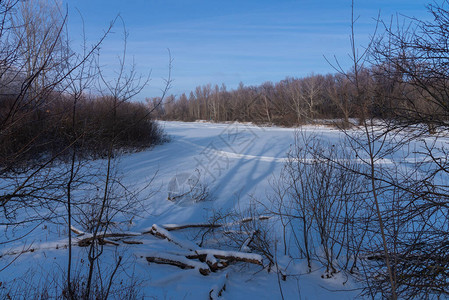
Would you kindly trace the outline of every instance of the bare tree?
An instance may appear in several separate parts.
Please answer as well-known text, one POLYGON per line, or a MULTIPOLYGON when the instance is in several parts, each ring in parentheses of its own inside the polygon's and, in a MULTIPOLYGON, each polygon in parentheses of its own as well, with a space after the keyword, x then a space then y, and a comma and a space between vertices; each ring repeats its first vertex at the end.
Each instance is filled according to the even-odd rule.
POLYGON ((384 24, 385 34, 375 45, 373 52, 374 63, 398 89, 387 94, 388 100, 392 106, 392 116, 397 122, 391 122, 385 130, 400 132, 404 138, 397 143, 406 148, 413 144, 419 148, 414 155, 421 155, 424 163, 416 159, 413 170, 398 170, 382 179, 401 197, 388 213, 386 221, 391 227, 400 225, 403 229, 396 235, 394 243, 396 250, 395 268, 397 273, 398 291, 406 297, 415 297, 419 295, 448 295, 447 285, 440 275, 449 267, 444 261, 445 254, 435 249, 445 249, 444 242, 448 233, 443 224, 447 218, 446 210, 447 200, 447 185, 442 183, 448 175, 448 157, 443 140, 447 128, 448 112, 448 98, 447 55, 448 51, 447 38, 449 32, 448 1, 428 5, 428 9, 432 17, 429 21, 423 21, 412 18, 407 18, 404 26, 394 26, 390 24, 384 24))

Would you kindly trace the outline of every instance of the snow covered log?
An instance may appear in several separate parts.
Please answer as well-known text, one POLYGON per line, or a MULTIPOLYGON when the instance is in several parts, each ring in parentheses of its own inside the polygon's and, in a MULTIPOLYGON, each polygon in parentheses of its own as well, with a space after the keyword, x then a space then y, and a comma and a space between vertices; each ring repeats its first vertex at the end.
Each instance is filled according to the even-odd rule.
POLYGON ((241 224, 246 223, 257 220, 267 220, 271 218, 270 216, 265 216, 261 215, 263 216, 251 217, 245 218, 239 221, 240 222, 237 222, 241 224))
MULTIPOLYGON (((113 233, 101 232, 99 233, 98 233, 95 239, 97 239, 98 240, 100 244, 110 244, 115 246, 119 246, 119 244, 115 242, 108 239, 109 238, 121 238, 128 237, 139 236, 142 234, 133 232, 113 233)), ((75 226, 71 226, 71 231, 78 235, 78 237, 85 237, 80 239, 77 242, 80 247, 84 247, 90 245, 90 244, 94 238, 92 233, 87 233, 74 227, 75 226)))
POLYGON ((227 224, 222 224, 218 223, 218 224, 209 223, 187 224, 166 224, 162 225, 162 228, 166 229, 168 231, 180 230, 184 229, 195 228, 218 228, 226 226, 238 225, 247 223, 252 221, 259 220, 267 220, 271 218, 270 216, 258 216, 256 217, 250 217, 239 220, 238 221, 227 224))
POLYGON ((74 233, 79 235, 83 235, 86 233, 78 229, 73 226, 70 227, 70 228, 73 233, 74 231, 74 233))
POLYGON ((220 259, 220 260, 211 254, 207 254, 205 258, 202 256, 198 257, 200 260, 206 262, 211 270, 211 271, 215 272, 220 269, 222 269, 228 266, 229 264, 230 263, 226 260, 220 259))
MULTIPOLYGON (((111 238, 131 237, 137 236, 141 236, 143 234, 136 232, 98 232, 97 235, 98 237, 111 238)), ((84 232, 72 226, 71 227, 71 231, 80 236, 87 235, 85 234, 92 236, 92 235, 93 234, 84 232)))
POLYGON ((149 231, 144 232, 144 234, 148 234, 148 233, 173 243, 184 249, 192 251, 195 250, 198 246, 193 243, 192 242, 180 239, 174 236, 165 229, 155 224, 153 224, 153 225, 149 231))
POLYGON ((143 244, 143 243, 142 241, 130 240, 123 240, 122 242, 125 244, 143 244))
POLYGON ((208 257, 212 256, 218 259, 221 259, 229 261, 237 261, 250 263, 259 265, 263 266, 262 260, 262 256, 257 254, 250 253, 246 253, 234 251, 227 251, 212 249, 199 249, 185 256, 190 259, 199 259, 206 262, 208 257))
POLYGON ((222 296, 223 291, 227 290, 226 289, 226 284, 228 276, 228 273, 226 273, 222 275, 218 281, 212 288, 209 293, 209 299, 211 300, 215 300, 222 296))
MULTIPOLYGON (((82 247, 86 247, 89 246, 94 239, 94 237, 91 234, 90 236, 80 240, 78 240, 78 246, 82 247)), ((105 238, 102 236, 97 236, 95 239, 98 240, 99 244, 101 245, 108 244, 116 246, 117 246, 121 245, 118 243, 105 238)))
POLYGON ((146 257, 146 260, 151 263, 151 262, 159 264, 167 264, 171 265, 176 266, 183 269, 197 269, 203 275, 208 275, 211 271, 207 264, 195 261, 179 255, 175 255, 163 253, 155 253, 146 257))
POLYGON ((177 224, 166 224, 161 226, 168 231, 180 230, 184 229, 195 228, 218 228, 224 226, 221 224, 183 224, 185 225, 177 224))

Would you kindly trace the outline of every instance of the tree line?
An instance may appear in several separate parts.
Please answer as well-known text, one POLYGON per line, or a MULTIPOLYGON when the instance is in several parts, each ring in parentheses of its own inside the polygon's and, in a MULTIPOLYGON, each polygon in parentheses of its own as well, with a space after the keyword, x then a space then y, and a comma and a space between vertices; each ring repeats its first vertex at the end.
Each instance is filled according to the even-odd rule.
MULTIPOLYGON (((285 126, 300 125, 328 120, 328 124, 336 124, 345 128, 365 118, 382 119, 400 122, 408 120, 413 116, 429 126, 429 130, 433 131, 440 121, 447 120, 444 103, 435 103, 431 98, 436 95, 432 91, 435 85, 446 84, 439 74, 423 74, 426 80, 418 81, 419 71, 433 67, 427 62, 418 61, 418 57, 411 58, 402 53, 393 52, 392 48, 400 47, 404 41, 385 40, 380 37, 373 41, 363 65, 356 69, 343 70, 337 67, 335 74, 314 74, 300 78, 290 77, 275 83, 269 82, 254 86, 246 86, 242 83, 235 89, 229 90, 224 83, 220 86, 209 84, 198 86, 188 94, 166 96, 164 104, 155 110, 155 116, 160 119, 185 121, 204 120, 215 122, 238 121, 285 126), (409 67, 415 68, 411 75, 409 67)), ((154 108, 159 102, 159 97, 145 99, 150 108, 154 108)))
MULTIPOLYGON (((258 86, 245 86, 242 82, 235 90, 228 90, 224 84, 213 86, 209 84, 196 87, 188 96, 184 93, 179 96, 170 95, 158 111, 158 117, 170 120, 181 120, 185 121, 204 120, 219 122, 236 120, 248 122, 267 123, 288 126, 308 123, 318 118, 331 118, 346 117, 346 121, 355 115, 359 104, 351 101, 349 83, 345 76, 328 74, 329 75, 313 75, 302 78, 289 77, 277 83, 266 82, 258 86)), ((147 100, 150 106, 159 99, 153 98, 147 100)))

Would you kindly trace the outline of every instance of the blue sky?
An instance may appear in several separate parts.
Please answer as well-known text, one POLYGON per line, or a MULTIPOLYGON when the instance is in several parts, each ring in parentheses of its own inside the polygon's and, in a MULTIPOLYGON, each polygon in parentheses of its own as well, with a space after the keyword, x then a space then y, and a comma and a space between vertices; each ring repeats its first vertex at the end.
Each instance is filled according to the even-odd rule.
MULTIPOLYGON (((240 81, 247 85, 256 85, 268 81, 276 82, 288 76, 299 77, 314 73, 333 73, 333 69, 325 60, 323 56, 331 58, 335 55, 346 65, 349 46, 351 0, 302 0, 290 1, 242 0, 210 1, 152 0, 124 1, 108 0, 68 0, 69 18, 69 31, 74 44, 80 43, 82 22, 77 10, 82 14, 88 40, 92 42, 99 38, 112 19, 118 14, 124 19, 129 36, 127 54, 130 62, 134 61, 137 71, 145 75, 151 70, 151 82, 135 99, 139 100, 159 95, 168 71, 168 60, 167 47, 171 51, 173 62, 172 75, 173 81, 171 93, 176 94, 187 93, 199 85, 225 83, 228 88, 236 88, 240 81)), ((430 1, 418 0, 358 0, 355 5, 355 13, 359 18, 356 25, 356 42, 361 48, 366 45, 374 29, 375 19, 379 12, 385 20, 397 13, 424 19, 428 17, 425 6, 430 1)), ((110 78, 114 74, 112 70, 117 66, 117 56, 122 52, 123 38, 121 26, 116 26, 102 48, 101 62, 110 78)))

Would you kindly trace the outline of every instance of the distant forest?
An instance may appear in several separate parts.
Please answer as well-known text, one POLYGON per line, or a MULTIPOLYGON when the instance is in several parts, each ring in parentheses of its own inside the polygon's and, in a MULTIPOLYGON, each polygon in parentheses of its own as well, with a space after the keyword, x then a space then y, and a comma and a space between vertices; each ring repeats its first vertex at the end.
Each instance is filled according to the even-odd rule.
MULTIPOLYGON (((358 90, 353 82, 354 72, 322 75, 312 75, 301 78, 295 78, 289 77, 277 83, 266 82, 258 86, 245 86, 242 82, 237 89, 228 90, 224 84, 220 86, 213 86, 209 84, 197 87, 188 96, 184 93, 179 96, 172 95, 167 97, 163 106, 159 106, 155 109, 158 118, 166 120, 180 120, 184 121, 205 120, 216 122, 231 121, 237 120, 247 122, 266 123, 284 126, 289 126, 313 123, 319 119, 328 119, 332 122, 338 119, 340 125, 349 125, 350 119, 375 118, 401 121, 409 118, 410 114, 432 127, 438 126, 436 120, 447 120, 447 116, 440 116, 443 112, 438 105, 429 103, 428 98, 430 83, 419 87, 413 77, 409 81, 405 70, 392 70, 390 66, 380 65, 358 70, 358 90), (364 95, 359 95, 359 90, 363 91, 364 95)), ((152 107, 159 103, 159 98, 146 99, 152 107)))
POLYGON ((412 22, 409 28, 393 31, 386 27, 383 35, 374 39, 364 53, 358 57, 352 39, 354 62, 350 70, 342 70, 338 61, 334 62, 336 73, 327 75, 315 74, 300 78, 289 77, 279 82, 266 82, 257 86, 246 86, 241 82, 237 89, 229 90, 224 84, 220 86, 208 84, 197 87, 188 94, 172 95, 165 98, 163 106, 159 105, 160 98, 148 98, 147 101, 159 119, 188 121, 205 120, 214 122, 239 121, 290 126, 313 123, 319 120, 328 120, 340 126, 351 126, 351 120, 382 119, 403 123, 423 123, 428 125, 431 131, 446 124, 448 117, 448 67, 446 61, 446 47, 443 43, 448 32, 447 21, 441 18, 443 14, 430 6, 429 11, 439 18, 429 24, 421 21, 412 22))
MULTIPOLYGON (((177 97, 173 96, 168 97, 163 106, 158 111, 158 117, 169 120, 181 120, 185 121, 206 120, 217 122, 235 120, 260 123, 269 123, 287 126, 310 123, 317 119, 333 119, 338 118, 348 121, 349 118, 361 116, 361 110, 366 109, 370 116, 382 117, 388 115, 392 106, 391 99, 385 95, 385 86, 390 85, 389 90, 394 83, 387 81, 381 75, 373 76, 372 70, 363 70, 363 84, 369 85, 374 92, 372 102, 364 108, 359 102, 355 101, 356 95, 350 80, 344 75, 340 74, 334 75, 312 75, 302 78, 295 78, 289 77, 277 83, 266 82, 258 86, 245 86, 242 82, 237 89, 227 90, 225 85, 220 86, 216 85, 212 87, 210 84, 196 87, 189 95, 183 94, 177 97)), ((150 103, 158 103, 159 98, 153 98, 150 103)))

